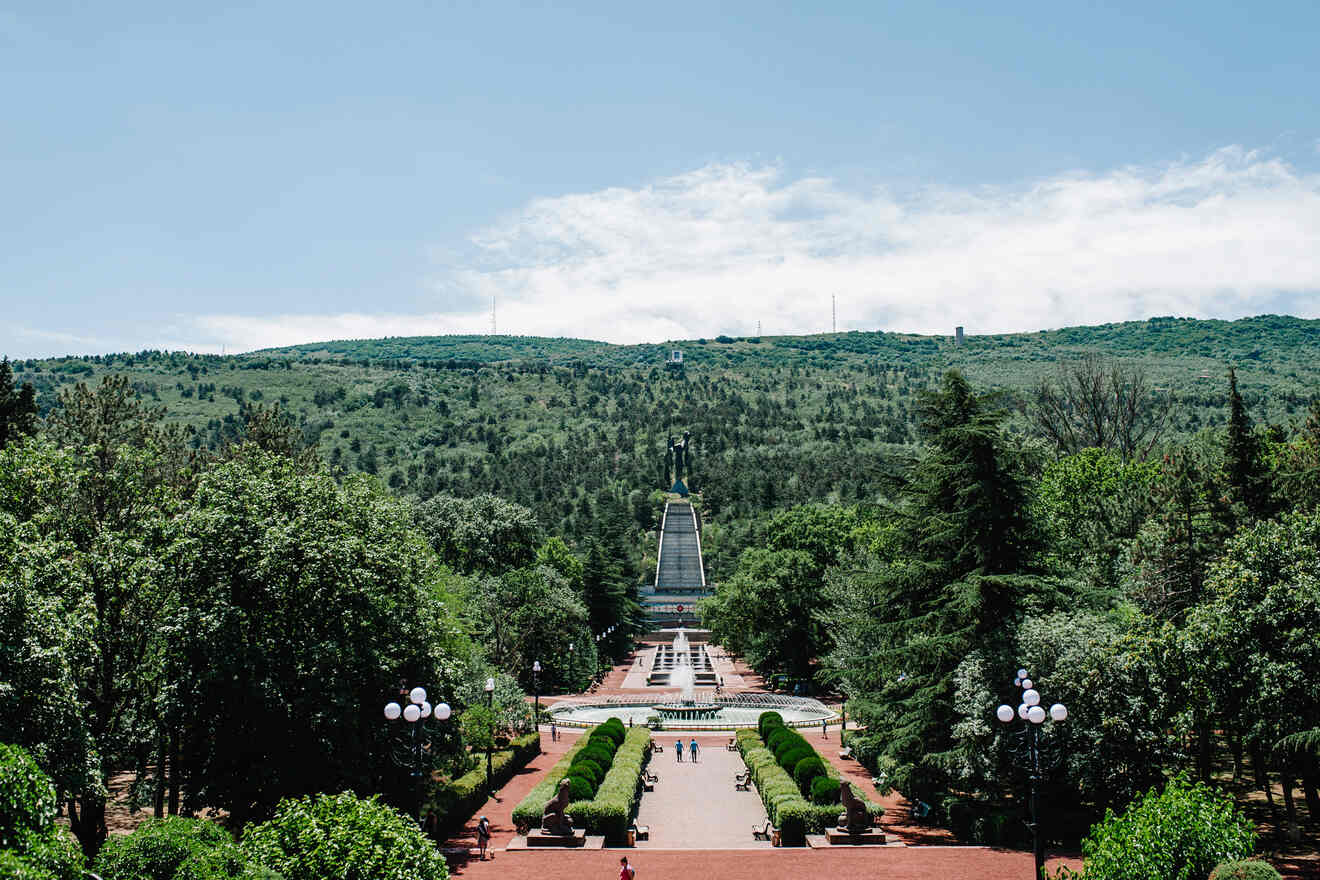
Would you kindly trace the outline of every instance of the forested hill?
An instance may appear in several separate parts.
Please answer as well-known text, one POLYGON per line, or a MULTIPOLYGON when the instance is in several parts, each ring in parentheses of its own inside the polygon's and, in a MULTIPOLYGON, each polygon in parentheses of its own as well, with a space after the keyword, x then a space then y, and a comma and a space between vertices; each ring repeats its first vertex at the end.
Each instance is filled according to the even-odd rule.
POLYGON ((855 332, 794 337, 718 338, 639 346, 528 337, 418 337, 324 343, 224 357, 155 352, 15 362, 15 381, 34 383, 42 410, 52 407, 60 387, 117 372, 129 376, 141 395, 166 407, 170 418, 187 426, 197 447, 215 447, 241 431, 243 408, 278 402, 333 468, 374 472, 399 492, 426 498, 438 493, 466 495, 489 491, 532 507, 547 528, 569 536, 582 535, 602 503, 631 510, 642 524, 646 495, 662 487, 666 435, 691 430, 695 447, 693 478, 714 528, 706 540, 714 575, 725 562, 719 527, 769 508, 816 500, 876 499, 894 470, 913 455, 916 433, 912 410, 916 396, 949 367, 961 368, 979 390, 1003 389, 1010 407, 1060 363, 1095 351, 1137 366, 1175 402, 1172 436, 1224 423, 1227 367, 1234 366, 1253 418, 1286 426, 1301 418, 1320 387, 1320 321, 1268 316, 1232 322, 1167 318, 1021 334, 971 336, 959 347, 947 336, 855 332), (665 370, 664 359, 673 347, 684 351, 684 370, 665 370))

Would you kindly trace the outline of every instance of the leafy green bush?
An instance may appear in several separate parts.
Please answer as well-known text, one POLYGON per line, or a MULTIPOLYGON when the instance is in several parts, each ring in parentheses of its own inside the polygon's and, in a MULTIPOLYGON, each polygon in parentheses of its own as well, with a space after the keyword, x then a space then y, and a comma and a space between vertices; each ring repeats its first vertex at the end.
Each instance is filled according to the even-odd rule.
POLYGON ((1210 880, 1281 880, 1281 876, 1277 870, 1267 863, 1259 860, 1237 860, 1219 864, 1210 875, 1210 880))
POLYGON ((791 738, 797 736, 795 731, 781 725, 769 725, 769 734, 764 739, 766 746, 773 753, 786 738, 791 738))
POLYGON ((45 869, 32 864, 19 856, 13 850, 0 850, 0 876, 10 880, 55 880, 56 875, 45 869))
POLYGON ((612 717, 597 727, 595 733, 608 737, 613 741, 616 748, 622 745, 626 736, 626 730, 621 720, 615 717, 612 717))
MULTIPOLYGON (((1205 880, 1218 863, 1249 857, 1256 844, 1256 833, 1251 823, 1243 816, 1229 796, 1220 794, 1201 784, 1192 785, 1183 774, 1171 779, 1162 791, 1151 790, 1137 797, 1121 815, 1108 810, 1104 819, 1095 825, 1083 842, 1084 874, 1085 880, 1145 880, 1158 877, 1162 880, 1205 880)), ((1061 872, 1058 877, 1076 876, 1061 872)))
POLYGON ((346 792, 335 795, 325 795, 281 801, 272 820, 247 828, 241 848, 252 859, 275 870, 289 880, 357 880, 364 877, 385 880, 446 880, 448 872, 444 858, 411 819, 372 798, 364 800, 346 792))
POLYGON ((826 777, 825 765, 821 758, 813 751, 810 755, 799 760, 793 764, 793 778, 799 789, 805 795, 809 795, 812 790, 812 783, 818 778, 826 777))
POLYGON ((758 717, 758 732, 763 740, 768 740, 771 728, 784 726, 784 722, 780 713, 773 711, 768 711, 761 713, 758 717))
POLYGON ((597 787, 605 775, 605 771, 594 761, 587 760, 574 763, 569 769, 568 776, 581 776, 589 780, 593 787, 597 787))
MULTIPOLYGON (((476 768, 453 781, 436 785, 429 790, 421 814, 436 816, 437 832, 443 834, 463 826, 487 799, 486 769, 482 761, 476 768)), ((510 749, 495 752, 492 757, 492 785, 498 789, 541 752, 539 733, 533 732, 513 740, 510 749)))
POLYGON ((818 776, 812 780, 810 794, 812 803, 818 805, 836 805, 840 803, 840 792, 841 784, 838 780, 825 776, 818 776))
POLYGON ((575 775, 574 769, 570 769, 566 779, 570 782, 569 794, 572 801, 589 801, 595 797, 596 789, 589 780, 579 775, 575 775))
POLYGON ((218 848, 196 852, 185 860, 173 876, 173 880, 282 880, 279 874, 251 860, 239 846, 229 843, 218 848))
POLYGON ((22 865, 13 872, 23 871, 34 877, 54 877, 60 880, 72 880, 80 875, 84 862, 82 854, 63 829, 54 822, 56 811, 56 792, 50 779, 23 748, 15 745, 0 744, 0 851, 9 850, 11 863, 22 865))
POLYGON ((601 747, 598 740, 589 740, 584 749, 576 755, 573 763, 578 763, 584 761, 590 761, 602 768, 608 768, 612 762, 616 750, 612 748, 608 749, 601 747))
POLYGON ((812 750, 812 748, 800 734, 793 730, 785 729, 784 733, 776 738, 776 744, 770 749, 777 759, 783 764, 788 753, 795 750, 812 750))
POLYGON ((797 764, 805 759, 817 757, 816 752, 807 744, 795 744, 781 750, 776 756, 779 763, 791 776, 797 764))
POLYGON ((97 857, 94 870, 104 880, 172 880, 181 865, 193 855, 218 849, 233 843, 230 835, 218 825, 205 820, 175 816, 161 819, 148 819, 127 836, 112 836, 104 845, 97 857))

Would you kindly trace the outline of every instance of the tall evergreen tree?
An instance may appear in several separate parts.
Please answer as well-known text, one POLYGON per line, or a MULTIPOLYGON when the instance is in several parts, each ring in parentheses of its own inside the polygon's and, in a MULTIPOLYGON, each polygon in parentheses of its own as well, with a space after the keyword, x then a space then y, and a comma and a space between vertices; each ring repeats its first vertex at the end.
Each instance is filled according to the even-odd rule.
POLYGON ((955 668, 974 644, 986 650, 1002 640, 1007 623, 1019 617, 1026 601, 1046 587, 1034 573, 1037 541, 1026 515, 1027 492, 1004 445, 1000 429, 1002 412, 975 395, 960 373, 951 370, 938 390, 922 397, 921 428, 929 451, 914 468, 900 516, 892 559, 831 582, 826 621, 833 627, 837 646, 829 661, 849 698, 850 709, 867 730, 866 738, 899 789, 911 794, 944 789, 950 782, 948 768, 960 762, 952 735, 955 668))
POLYGON ((1235 369, 1229 368, 1229 417, 1222 470, 1227 492, 1225 511, 1232 519, 1230 525, 1234 527, 1246 521, 1264 519, 1270 517, 1272 505, 1268 474, 1262 459, 1259 439, 1255 434, 1237 385, 1235 369))
POLYGON ((37 425, 37 410, 34 387, 29 383, 25 383, 16 390, 14 386, 12 370, 8 358, 0 359, 0 450, 17 437, 34 435, 37 425))

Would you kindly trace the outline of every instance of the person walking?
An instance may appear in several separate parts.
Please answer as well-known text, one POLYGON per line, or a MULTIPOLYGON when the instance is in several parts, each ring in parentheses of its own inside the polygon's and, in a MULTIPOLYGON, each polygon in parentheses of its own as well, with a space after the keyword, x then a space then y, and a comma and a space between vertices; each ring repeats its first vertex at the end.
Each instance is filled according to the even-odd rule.
POLYGON ((677 761, 679 763, 683 762, 683 743, 681 739, 677 739, 675 744, 677 761))
POLYGON ((477 826, 477 836, 481 860, 486 861, 486 854, 491 836, 491 828, 487 816, 481 816, 477 826))
POLYGON ((635 870, 631 867, 626 856, 620 858, 620 865, 619 880, 634 880, 636 874, 635 870))
POLYGON ((558 741, 558 735, 556 723, 552 722, 550 726, 551 727, 552 741, 558 741))
POLYGON ((822 738, 827 738, 827 720, 822 718, 822 738))
POLYGON ((690 739, 690 750, 692 762, 696 763, 698 759, 698 744, 695 738, 690 739))

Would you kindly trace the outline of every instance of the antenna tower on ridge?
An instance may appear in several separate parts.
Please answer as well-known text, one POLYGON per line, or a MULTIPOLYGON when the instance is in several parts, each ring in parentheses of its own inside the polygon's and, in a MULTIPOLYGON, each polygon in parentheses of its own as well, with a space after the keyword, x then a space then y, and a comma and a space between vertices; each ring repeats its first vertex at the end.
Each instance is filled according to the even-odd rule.
POLYGON ((492 295, 491 326, 491 336, 497 335, 496 310, 496 297, 492 295))
POLYGON ((837 296, 832 294, 832 332, 837 332, 837 296))

